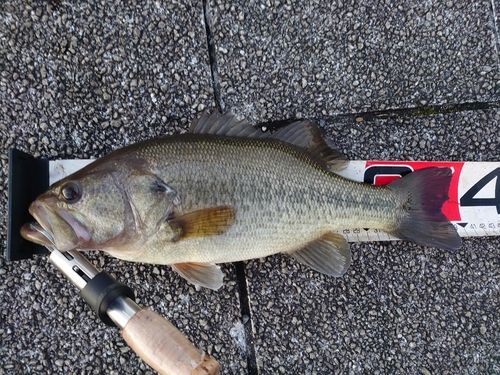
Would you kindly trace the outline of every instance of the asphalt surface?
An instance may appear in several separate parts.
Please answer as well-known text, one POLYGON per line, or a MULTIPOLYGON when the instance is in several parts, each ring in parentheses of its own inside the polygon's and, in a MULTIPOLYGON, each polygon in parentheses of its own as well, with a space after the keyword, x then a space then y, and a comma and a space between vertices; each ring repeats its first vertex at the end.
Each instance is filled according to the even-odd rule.
MULTIPOLYGON (((328 5, 322 2, 177 2, 90 2, 85 3, 0 1, 0 168, 1 248, 6 247, 8 148, 15 147, 39 157, 55 159, 100 157, 112 150, 146 138, 181 132, 205 109, 229 109, 255 123, 305 117, 317 120, 341 151, 351 159, 500 161, 499 106, 500 94, 498 1, 372 1, 361 4, 351 1, 328 5)), ((448 253, 403 242, 352 244, 353 258, 351 269, 340 279, 327 278, 282 255, 222 266, 226 276, 220 291, 197 290, 166 267, 128 263, 98 254, 87 254, 93 263, 133 288, 142 305, 149 306, 171 321, 195 344, 221 361, 223 374, 500 374, 499 261, 499 237, 466 239, 458 252, 448 253)), ((42 256, 11 263, 0 255, 0 374, 145 374, 154 373, 124 343, 117 329, 102 325, 64 277, 42 256)))

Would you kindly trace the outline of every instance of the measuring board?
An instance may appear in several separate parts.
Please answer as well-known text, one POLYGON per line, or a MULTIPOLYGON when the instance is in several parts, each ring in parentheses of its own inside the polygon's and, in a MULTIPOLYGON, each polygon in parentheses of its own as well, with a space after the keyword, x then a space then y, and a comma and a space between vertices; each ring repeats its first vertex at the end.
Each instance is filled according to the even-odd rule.
MULTIPOLYGON (((447 167, 452 169, 453 173, 448 194, 449 199, 443 206, 443 212, 453 224, 461 237, 494 236, 500 235, 500 162, 430 162, 408 161, 351 161, 346 169, 339 174, 350 179, 378 185, 383 185, 414 171, 430 167, 447 167)), ((378 229, 364 228, 347 228, 338 232, 345 236, 349 242, 398 240, 398 239, 378 229)), ((50 179, 51 184, 89 164, 93 160, 59 160, 49 162, 50 179)))

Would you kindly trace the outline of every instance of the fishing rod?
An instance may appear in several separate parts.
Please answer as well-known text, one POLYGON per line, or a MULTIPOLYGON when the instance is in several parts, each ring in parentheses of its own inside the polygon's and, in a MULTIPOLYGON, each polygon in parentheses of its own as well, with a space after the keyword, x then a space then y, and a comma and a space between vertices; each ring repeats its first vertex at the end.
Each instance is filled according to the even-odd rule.
MULTIPOLYGON (((49 261, 66 276, 69 281, 79 290, 82 297, 105 324, 119 327, 122 331, 122 336, 128 344, 145 362, 162 375, 215 375, 219 373, 220 365, 217 360, 199 350, 172 324, 154 311, 140 306, 136 303, 134 294, 130 287, 115 280, 108 272, 99 270, 77 250, 61 252, 53 246, 47 246, 43 250, 39 245, 33 246, 20 237, 19 230, 26 219, 27 207, 39 190, 44 191, 48 185, 48 166, 39 166, 44 161, 36 160, 32 156, 13 149, 9 156, 9 197, 8 244, 6 254, 7 260, 27 259, 34 254, 40 254, 49 251, 49 261)), ((38 225, 31 225, 30 229, 43 235, 54 245, 54 240, 51 234, 38 225)))

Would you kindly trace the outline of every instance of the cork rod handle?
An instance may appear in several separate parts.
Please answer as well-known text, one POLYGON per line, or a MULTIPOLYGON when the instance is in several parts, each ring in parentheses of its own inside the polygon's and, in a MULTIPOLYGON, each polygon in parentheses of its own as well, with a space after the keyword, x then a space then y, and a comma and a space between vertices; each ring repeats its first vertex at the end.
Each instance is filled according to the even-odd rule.
POLYGON ((133 316, 128 322, 122 332, 123 337, 132 349, 148 364, 162 375, 215 375, 219 373, 220 367, 219 363, 213 358, 208 355, 201 352, 173 325, 158 314, 151 310, 146 309, 142 309, 133 316))

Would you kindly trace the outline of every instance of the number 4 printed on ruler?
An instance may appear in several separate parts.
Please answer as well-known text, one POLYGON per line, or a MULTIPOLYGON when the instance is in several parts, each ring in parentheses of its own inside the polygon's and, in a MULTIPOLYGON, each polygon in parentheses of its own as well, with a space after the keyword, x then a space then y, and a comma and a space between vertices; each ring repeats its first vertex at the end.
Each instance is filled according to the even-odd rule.
POLYGON ((500 214, 500 168, 495 169, 482 178, 463 195, 460 200, 460 207, 474 207, 478 206, 483 207, 492 206, 496 207, 497 214, 500 214), (496 180, 494 192, 494 197, 490 198, 477 198, 476 195, 489 183, 494 180, 495 178, 496 180))

